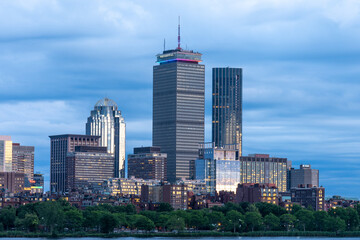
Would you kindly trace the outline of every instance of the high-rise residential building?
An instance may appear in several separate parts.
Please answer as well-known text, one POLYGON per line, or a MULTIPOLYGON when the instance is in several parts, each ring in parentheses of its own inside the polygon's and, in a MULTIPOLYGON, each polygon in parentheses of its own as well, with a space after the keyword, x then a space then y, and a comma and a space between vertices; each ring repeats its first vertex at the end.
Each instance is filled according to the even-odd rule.
POLYGON ((225 145, 235 145, 239 152, 240 157, 242 153, 242 68, 231 68, 227 67, 225 68, 213 68, 212 71, 212 142, 214 142, 216 147, 222 147, 225 145))
POLYGON ((297 169, 291 168, 288 172, 289 177, 287 178, 291 181, 288 182, 288 190, 292 188, 296 188, 300 186, 301 185, 306 186, 310 185, 314 187, 319 187, 319 170, 311 168, 311 165, 307 164, 302 164, 301 166, 300 164, 300 169, 297 169))
POLYGON ((198 155, 198 144, 204 141, 204 103, 205 81, 205 66, 200 63, 202 54, 193 51, 183 50, 180 46, 180 42, 175 50, 167 50, 162 53, 157 55, 157 64, 153 68, 153 146, 159 146, 163 152, 167 153, 167 179, 172 182, 182 178, 190 178, 190 161, 196 159, 198 155))
POLYGON ((34 146, 22 146, 18 143, 13 143, 12 148, 12 170, 13 172, 17 172, 24 173, 27 180, 32 180, 34 175, 34 146))
POLYGON ((280 192, 285 192, 287 188, 287 158, 279 158, 271 157, 267 154, 249 154, 251 155, 240 157, 240 183, 248 183, 271 184, 275 184, 280 192))
POLYGON ((50 136, 51 150, 50 155, 51 159, 50 174, 50 189, 52 193, 56 192, 60 193, 68 191, 69 187, 68 178, 68 171, 69 165, 67 157, 68 153, 75 151, 75 146, 99 146, 99 136, 80 135, 70 134, 63 135, 58 135, 50 136))
POLYGON ((113 100, 106 98, 100 100, 95 104, 94 108, 95 109, 91 111, 91 115, 88 119, 86 125, 86 135, 100 136, 100 146, 107 147, 107 151, 115 156, 115 160, 114 177, 125 177, 125 127, 126 127, 124 119, 117 105, 113 100))
POLYGON ((0 134, 0 172, 11 172, 12 170, 12 141, 10 136, 1 136, 0 134))
POLYGON ((211 195, 215 195, 216 192, 224 191, 233 192, 235 193, 237 187, 240 182, 240 162, 236 157, 238 151, 234 145, 227 145, 221 148, 215 147, 214 143, 203 143, 205 144, 200 144, 199 157, 195 162, 195 170, 196 174, 195 178, 198 180, 205 180, 207 190, 211 195))
POLYGON ((134 149, 134 154, 128 154, 128 176, 137 178, 148 179, 162 180, 166 180, 166 173, 167 167, 166 169, 167 153, 161 153, 160 147, 139 147, 134 149))
POLYGON ((69 190, 75 189, 76 190, 83 190, 88 189, 95 190, 99 191, 102 187, 103 182, 108 179, 113 178, 114 174, 114 154, 108 153, 106 147, 88 146, 76 146, 74 152, 67 153, 67 160, 68 164, 67 173, 69 188, 69 190))

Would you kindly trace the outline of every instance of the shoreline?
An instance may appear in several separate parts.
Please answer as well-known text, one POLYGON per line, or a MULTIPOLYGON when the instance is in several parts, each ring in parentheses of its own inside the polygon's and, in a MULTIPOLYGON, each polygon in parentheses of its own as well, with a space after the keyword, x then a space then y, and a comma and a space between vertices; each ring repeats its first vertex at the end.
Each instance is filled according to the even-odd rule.
POLYGON ((38 233, 30 233, 15 231, 11 231, 7 232, 0 232, 0 238, 17 238, 21 237, 32 238, 83 238, 87 237, 108 238, 132 237, 139 238, 144 238, 163 237, 172 238, 207 237, 334 237, 338 238, 347 237, 360 237, 360 231, 346 232, 341 232, 337 233, 333 232, 323 232, 311 231, 307 232, 293 231, 288 232, 276 231, 267 231, 247 232, 243 233, 221 232, 186 232, 172 233, 168 232, 160 233, 129 233, 125 232, 119 233, 112 233, 108 234, 102 233, 94 233, 78 232, 62 234, 38 233))

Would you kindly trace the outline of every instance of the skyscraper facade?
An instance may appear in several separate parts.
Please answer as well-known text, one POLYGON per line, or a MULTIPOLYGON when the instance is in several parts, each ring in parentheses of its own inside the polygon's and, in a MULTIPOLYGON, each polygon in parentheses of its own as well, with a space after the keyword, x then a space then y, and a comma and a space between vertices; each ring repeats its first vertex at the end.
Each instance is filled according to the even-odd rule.
POLYGON ((216 147, 222 147, 225 145, 236 145, 241 157, 242 151, 242 68, 231 68, 227 67, 225 68, 213 68, 212 71, 212 120, 212 142, 214 142, 216 147))
POLYGON ((307 164, 302 164, 301 166, 300 164, 300 169, 296 169, 292 168, 288 171, 288 175, 290 175, 291 176, 287 178, 290 180, 288 190, 292 188, 296 188, 300 186, 300 185, 304 186, 319 187, 319 170, 311 168, 311 165, 307 164))
POLYGON ((225 191, 229 191, 236 192, 237 187, 240 182, 240 162, 236 156, 238 151, 235 146, 231 145, 226 146, 221 148, 215 147, 214 143, 205 143, 200 145, 199 155, 199 159, 195 160, 195 170, 196 174, 195 178, 198 180, 205 180, 207 192, 214 196, 216 192, 225 191))
POLYGON ((161 153, 160 147, 139 147, 134 149, 134 154, 128 154, 128 176, 131 177, 146 179, 166 180, 166 173, 167 169, 166 167, 167 157, 167 153, 161 153))
POLYGON ((198 155, 198 144, 204 141, 204 104, 205 82, 205 66, 200 64, 202 54, 195 52, 181 49, 180 45, 174 50, 169 50, 157 55, 157 62, 160 64, 153 67, 153 146, 159 146, 164 153, 167 153, 167 180, 173 182, 177 179, 185 178, 190 178, 190 161, 197 159, 198 155))
POLYGON ((17 172, 24 173, 27 180, 32 180, 34 175, 34 146, 22 146, 18 143, 13 143, 12 150, 12 170, 13 172, 17 172))
POLYGON ((279 158, 271 157, 267 154, 251 154, 248 156, 244 156, 240 158, 240 183, 248 183, 271 184, 275 184, 280 192, 285 192, 287 188, 287 158, 279 158))
POLYGON ((97 190, 101 189, 102 183, 109 178, 113 178, 114 174, 114 154, 108 153, 106 147, 82 146, 76 146, 74 152, 67 153, 67 160, 68 164, 67 173, 69 186, 69 190, 76 189, 76 190, 85 189, 97 190))
POLYGON ((0 134, 0 172, 11 172, 12 170, 12 141, 10 136, 1 136, 0 134))
POLYGON ((119 110, 117 105, 112 99, 104 98, 96 103, 86 124, 86 135, 100 136, 100 146, 107 147, 107 151, 115 156, 115 160, 114 177, 125 177, 125 127, 126 127, 124 119, 119 110))
POLYGON ((60 135, 50 136, 50 145, 51 143, 50 155, 51 159, 50 164, 50 190, 52 193, 56 192, 60 193, 65 192, 69 190, 68 173, 69 164, 67 157, 68 153, 74 152, 76 146, 99 146, 100 136, 79 135, 69 134, 64 135, 60 135))

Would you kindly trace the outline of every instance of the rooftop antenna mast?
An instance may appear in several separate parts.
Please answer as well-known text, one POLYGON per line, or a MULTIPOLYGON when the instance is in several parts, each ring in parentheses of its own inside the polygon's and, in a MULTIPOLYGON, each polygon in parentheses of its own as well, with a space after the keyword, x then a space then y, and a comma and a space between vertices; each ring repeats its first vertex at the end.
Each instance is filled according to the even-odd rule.
POLYGON ((165 49, 166 41, 164 37, 164 52, 166 48, 165 49))
POLYGON ((178 45, 177 49, 181 50, 180 43, 180 15, 178 18, 178 45))

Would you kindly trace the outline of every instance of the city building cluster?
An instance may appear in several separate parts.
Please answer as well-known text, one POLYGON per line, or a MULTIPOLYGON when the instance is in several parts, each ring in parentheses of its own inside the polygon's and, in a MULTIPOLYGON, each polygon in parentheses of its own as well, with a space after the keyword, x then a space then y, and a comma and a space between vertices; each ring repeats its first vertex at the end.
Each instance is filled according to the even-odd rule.
POLYGON ((195 209, 208 208, 230 202, 265 202, 282 206, 289 210, 296 204, 316 210, 326 210, 333 207, 344 207, 351 206, 355 203, 338 197, 325 201, 325 188, 319 185, 319 171, 304 164, 298 169, 293 168, 291 161, 283 157, 272 157, 268 154, 257 154, 243 155, 242 120, 242 106, 243 72, 241 68, 220 67, 212 69, 212 142, 204 142, 205 108, 205 65, 201 64, 202 53, 182 49, 179 44, 175 50, 165 50, 157 56, 157 64, 153 68, 153 133, 152 146, 134 148, 134 152, 125 156, 126 130, 125 119, 114 100, 104 98, 96 103, 87 120, 84 134, 63 134, 50 136, 50 191, 43 194, 44 182, 42 174, 34 174, 34 147, 24 146, 12 142, 9 136, 0 136, 0 168, 1 207, 8 205, 16 206, 36 201, 47 201, 62 198, 81 208, 106 203, 117 205, 133 204, 140 210, 156 210, 162 202, 168 203, 175 209, 195 209))

